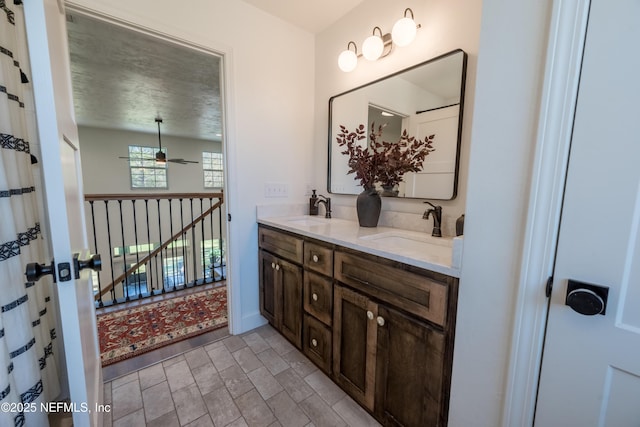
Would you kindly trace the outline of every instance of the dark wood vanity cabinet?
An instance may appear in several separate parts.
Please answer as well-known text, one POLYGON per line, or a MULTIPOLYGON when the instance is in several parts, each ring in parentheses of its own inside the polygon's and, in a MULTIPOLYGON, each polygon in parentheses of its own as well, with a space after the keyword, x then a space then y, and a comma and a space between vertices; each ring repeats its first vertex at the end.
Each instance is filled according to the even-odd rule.
POLYGON ((260 244, 259 261, 259 290, 261 314, 278 330, 298 348, 302 348, 302 300, 303 278, 301 263, 302 257, 302 239, 272 230, 260 228, 259 233, 260 244))
POLYGON ((260 226, 260 312, 286 337, 303 350, 306 356, 333 379, 337 384, 386 426, 446 426, 448 410, 458 279, 376 256, 260 226))

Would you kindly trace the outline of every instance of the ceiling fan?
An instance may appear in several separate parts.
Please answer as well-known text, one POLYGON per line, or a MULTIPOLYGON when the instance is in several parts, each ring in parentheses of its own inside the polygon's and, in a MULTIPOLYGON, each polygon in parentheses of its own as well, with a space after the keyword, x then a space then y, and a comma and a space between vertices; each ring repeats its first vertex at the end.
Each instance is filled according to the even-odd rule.
MULTIPOLYGON (((158 126, 158 132, 159 150, 155 154, 155 158, 133 158, 133 160, 154 160, 158 164, 165 164, 168 162, 179 164, 196 164, 200 162, 196 161, 187 160, 180 158, 166 159, 166 153, 162 151, 160 125, 163 121, 163 119, 159 117, 154 119, 158 126)), ((127 159, 131 160, 131 157, 122 157, 118 157, 122 159, 127 159)))

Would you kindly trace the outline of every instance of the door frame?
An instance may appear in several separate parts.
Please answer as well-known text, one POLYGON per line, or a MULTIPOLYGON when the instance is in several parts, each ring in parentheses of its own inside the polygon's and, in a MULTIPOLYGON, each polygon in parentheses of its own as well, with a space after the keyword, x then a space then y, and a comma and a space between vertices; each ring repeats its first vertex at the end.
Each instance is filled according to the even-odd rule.
POLYGON ((520 267, 506 386, 502 417, 502 426, 533 426, 549 304, 549 300, 544 293, 547 280, 553 273, 564 191, 585 39, 590 4, 590 0, 554 0, 549 24, 546 61, 538 122, 535 155, 532 172, 522 258, 520 267))
MULTIPOLYGON (((71 1, 65 1, 66 10, 104 21, 110 24, 120 26, 176 45, 195 50, 208 54, 213 54, 222 57, 222 66, 220 72, 220 77, 222 81, 220 85, 222 101, 222 119, 224 175, 224 214, 228 219, 235 203, 237 191, 236 187, 235 170, 232 166, 236 164, 235 131, 233 111, 235 111, 232 88, 234 87, 232 79, 233 73, 233 57, 231 48, 218 46, 212 47, 201 45, 127 20, 80 5, 71 1)), ((242 328, 240 286, 233 286, 233 277, 239 277, 239 264, 232 260, 240 259, 237 248, 232 243, 233 226, 230 221, 226 221, 226 263, 227 267, 226 272, 228 328, 230 334, 234 334, 235 329, 242 328)))

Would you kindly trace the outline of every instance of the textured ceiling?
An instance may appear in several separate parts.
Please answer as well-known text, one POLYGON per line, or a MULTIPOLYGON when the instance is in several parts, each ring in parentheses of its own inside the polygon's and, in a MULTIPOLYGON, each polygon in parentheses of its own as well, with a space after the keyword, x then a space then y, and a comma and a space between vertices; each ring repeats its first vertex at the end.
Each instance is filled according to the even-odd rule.
POLYGON ((114 25, 79 14, 68 14, 67 23, 74 101, 77 121, 79 125, 146 132, 158 132, 154 118, 159 116, 163 119, 162 134, 218 141, 222 139, 222 120, 220 90, 220 57, 175 44, 135 31, 114 25))

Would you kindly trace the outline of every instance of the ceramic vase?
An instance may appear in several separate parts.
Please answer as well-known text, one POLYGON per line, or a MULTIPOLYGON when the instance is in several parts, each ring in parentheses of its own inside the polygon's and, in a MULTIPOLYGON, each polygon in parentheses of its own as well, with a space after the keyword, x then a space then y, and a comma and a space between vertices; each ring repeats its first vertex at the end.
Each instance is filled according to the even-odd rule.
POLYGON ((374 189, 366 189, 357 196, 356 204, 358 220, 361 227, 376 227, 378 222, 381 210, 381 199, 379 193, 374 189))

